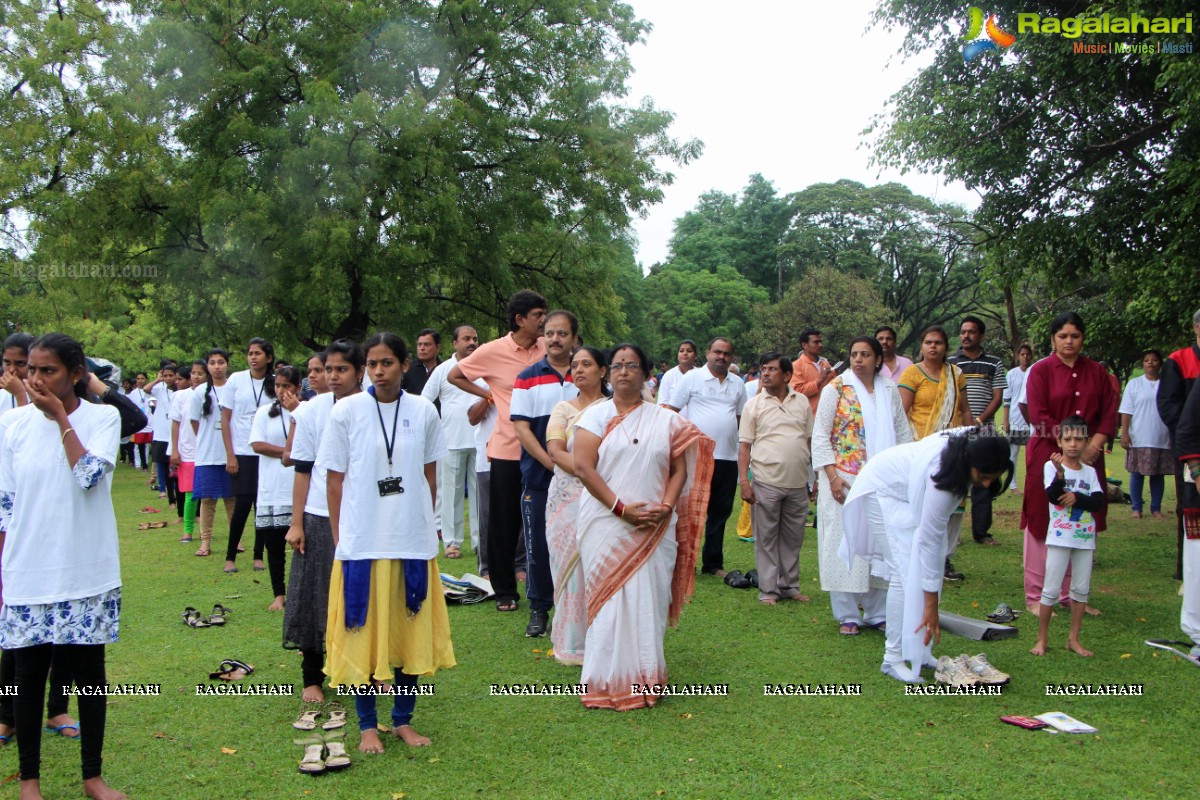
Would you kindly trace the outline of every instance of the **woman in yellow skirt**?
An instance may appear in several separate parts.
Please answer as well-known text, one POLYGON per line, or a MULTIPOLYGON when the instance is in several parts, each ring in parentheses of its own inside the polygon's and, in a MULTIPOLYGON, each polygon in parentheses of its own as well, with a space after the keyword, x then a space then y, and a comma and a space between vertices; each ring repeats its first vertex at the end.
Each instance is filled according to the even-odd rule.
POLYGON ((336 549, 329 596, 325 670, 332 684, 355 687, 361 739, 359 749, 364 752, 384 751, 378 734, 374 692, 383 693, 389 683, 394 694, 393 733, 411 747, 431 743, 411 727, 419 677, 455 665, 447 612, 436 563, 438 543, 433 513, 436 494, 436 462, 447 454, 440 422, 433 404, 400 388, 409 361, 405 341, 392 333, 378 333, 365 342, 367 373, 373 384, 367 393, 347 397, 333 407, 316 462, 326 468, 330 519, 336 549))

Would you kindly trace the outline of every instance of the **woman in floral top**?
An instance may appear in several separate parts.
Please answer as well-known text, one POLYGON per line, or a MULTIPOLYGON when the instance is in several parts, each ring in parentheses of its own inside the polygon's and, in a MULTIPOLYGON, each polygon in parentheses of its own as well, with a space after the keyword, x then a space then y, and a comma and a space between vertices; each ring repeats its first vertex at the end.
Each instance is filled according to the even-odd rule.
POLYGON ((22 798, 40 798, 41 711, 52 654, 66 660, 78 688, 82 773, 85 794, 100 800, 120 800, 125 795, 107 786, 100 775, 106 716, 105 644, 117 641, 121 596, 116 524, 111 498, 111 474, 117 457, 120 421, 116 408, 83 401, 87 369, 81 345, 66 335, 48 333, 30 347, 28 388, 31 404, 5 417, 0 470, 0 512, 4 516, 3 606, 0 610, 0 646, 15 651, 17 696, 15 706, 22 798))
POLYGON ((855 478, 869 457, 893 445, 912 441, 912 433, 895 384, 880 373, 883 363, 882 347, 873 337, 862 336, 850 342, 850 370, 834 379, 823 388, 817 410, 812 442, 813 465, 819 477, 818 518, 819 569, 821 589, 830 593, 832 610, 843 635, 856 635, 862 625, 882 627, 885 619, 887 582, 882 563, 870 564, 860 558, 855 560, 853 569, 848 571, 838 552, 843 540, 842 505, 855 478))

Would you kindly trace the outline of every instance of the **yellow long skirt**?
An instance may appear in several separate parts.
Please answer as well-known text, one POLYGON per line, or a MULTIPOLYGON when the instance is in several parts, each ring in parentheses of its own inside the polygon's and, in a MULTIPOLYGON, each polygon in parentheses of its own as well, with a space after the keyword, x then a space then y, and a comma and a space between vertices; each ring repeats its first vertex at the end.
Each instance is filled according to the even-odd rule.
POLYGON ((376 560, 372 565, 368 610, 365 625, 352 631, 346 628, 342 562, 335 559, 331 577, 327 619, 325 672, 333 685, 364 685, 372 680, 391 682, 396 668, 409 675, 434 675, 437 669, 456 666, 446 605, 436 561, 429 561, 429 592, 418 614, 410 616, 405 604, 405 586, 401 560, 376 560))

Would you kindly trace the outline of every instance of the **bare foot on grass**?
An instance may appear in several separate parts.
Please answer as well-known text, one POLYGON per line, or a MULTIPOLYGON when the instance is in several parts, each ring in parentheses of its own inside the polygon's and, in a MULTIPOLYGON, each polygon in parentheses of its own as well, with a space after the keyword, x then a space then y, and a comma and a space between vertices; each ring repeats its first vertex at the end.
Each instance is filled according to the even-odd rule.
POLYGON ((395 736, 403 741, 407 745, 415 747, 429 746, 432 743, 430 739, 416 732, 411 725, 402 725, 394 728, 392 732, 395 736))
POLYGON ((303 687, 302 696, 302 701, 306 703, 320 703, 324 701, 324 695, 320 685, 311 685, 303 687))
POLYGON ((368 729, 360 731, 360 743, 358 747, 359 751, 366 753, 384 753, 384 747, 377 731, 373 729, 368 729))
POLYGON ((40 791, 40 782, 36 779, 20 781, 19 800, 43 800, 43 796, 40 791))
POLYGON ((85 794, 94 800, 127 800, 127 796, 123 793, 116 790, 108 786, 101 777, 97 777, 86 780, 83 783, 85 794))
POLYGON ((776 600, 773 598, 767 597, 759 599, 760 604, 767 606, 772 606, 776 605, 776 600))
POLYGON ((1091 657, 1095 654, 1091 651, 1086 649, 1077 641, 1068 641, 1067 649, 1072 651, 1081 656, 1086 657, 1091 657))
POLYGON ((1031 654, 1035 656, 1044 656, 1047 650, 1047 644, 1045 641, 1039 640, 1030 651, 1031 654))
POLYGON ((1090 616, 1099 616, 1103 613, 1101 611, 1089 605, 1085 606, 1085 613, 1090 616))
POLYGON ((267 608, 268 611, 280 611, 284 610, 285 604, 285 596, 276 596, 274 600, 267 608))
MULTIPOLYGON (((1040 613, 1040 603, 1027 603, 1027 612, 1032 616, 1037 617, 1040 613)), ((1055 611, 1051 613, 1051 617, 1057 616, 1057 612, 1055 611)))

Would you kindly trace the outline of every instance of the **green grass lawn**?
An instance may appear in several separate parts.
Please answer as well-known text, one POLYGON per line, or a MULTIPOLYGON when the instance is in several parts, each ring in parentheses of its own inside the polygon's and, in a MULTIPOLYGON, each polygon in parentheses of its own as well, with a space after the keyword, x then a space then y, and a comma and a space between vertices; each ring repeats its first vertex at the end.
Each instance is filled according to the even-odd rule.
MULTIPOLYGON (((1086 619, 1082 639, 1097 655, 1085 660, 1065 652, 1066 619, 1055 619, 1049 656, 1031 657, 1036 621, 1022 616, 1018 638, 985 646, 947 635, 935 654, 986 651, 993 664, 1014 676, 1001 697, 905 697, 902 685, 880 673, 882 634, 840 637, 816 580, 815 533, 802 551, 802 581, 812 603, 760 607, 755 592, 730 589, 714 578, 699 579, 695 599, 665 643, 672 682, 729 684, 729 697, 667 698, 654 709, 622 714, 585 710, 574 697, 489 697, 492 682, 574 683, 580 673, 548 657, 549 640, 525 639, 526 613, 498 614, 490 604, 450 608, 458 666, 435 676, 436 696, 418 700, 416 727, 435 741, 430 748, 410 749, 389 739, 383 756, 360 756, 354 713, 346 730, 354 764, 348 771, 312 779, 295 771, 303 748, 292 744, 297 697, 197 697, 194 690, 224 658, 241 658, 258 667, 250 683, 298 683, 299 655, 279 648, 281 615, 264 610, 272 598, 266 574, 253 572, 245 555, 235 576, 221 573, 226 532, 219 526, 211 559, 194 558, 195 545, 178 544, 179 526, 139 533, 137 522, 175 517, 135 513, 146 504, 165 509, 139 473, 122 466, 113 487, 121 538, 124 584, 121 641, 108 649, 109 681, 162 684, 162 696, 111 699, 105 777, 133 798, 302 798, 311 796, 387 800, 401 793, 408 798, 713 798, 722 797, 945 798, 1194 796, 1200 669, 1142 644, 1149 637, 1179 638, 1174 521, 1129 520, 1129 506, 1117 506, 1097 552, 1091 600, 1105 615, 1086 619), (1100 729, 1097 735, 1071 736, 1024 730, 998 722, 1001 714, 1031 714, 1062 710, 1100 729), (861 683, 862 697, 763 697, 763 684, 788 682, 861 683), (1046 698, 1046 683, 1143 683, 1144 697, 1046 698), (225 628, 188 629, 179 618, 185 605, 208 611, 218 601, 234 609, 225 628)), ((997 505, 994 549, 965 542, 954 562, 968 577, 944 591, 945 608, 979 618, 1001 601, 1022 607, 1021 547, 1017 527, 1019 497, 1007 494, 997 505)), ((45 735, 42 784, 48 798, 75 796, 79 783, 77 744, 45 735)), ((754 547, 733 537, 736 507, 726 545, 726 567, 752 568, 754 547)), ((0 751, 4 776, 17 772, 16 746, 0 751)), ((471 555, 440 566, 457 574, 474 567, 471 555)), ((1108 461, 1120 478, 1121 450, 1108 461)), ((5 796, 17 796, 14 776, 5 796)))

